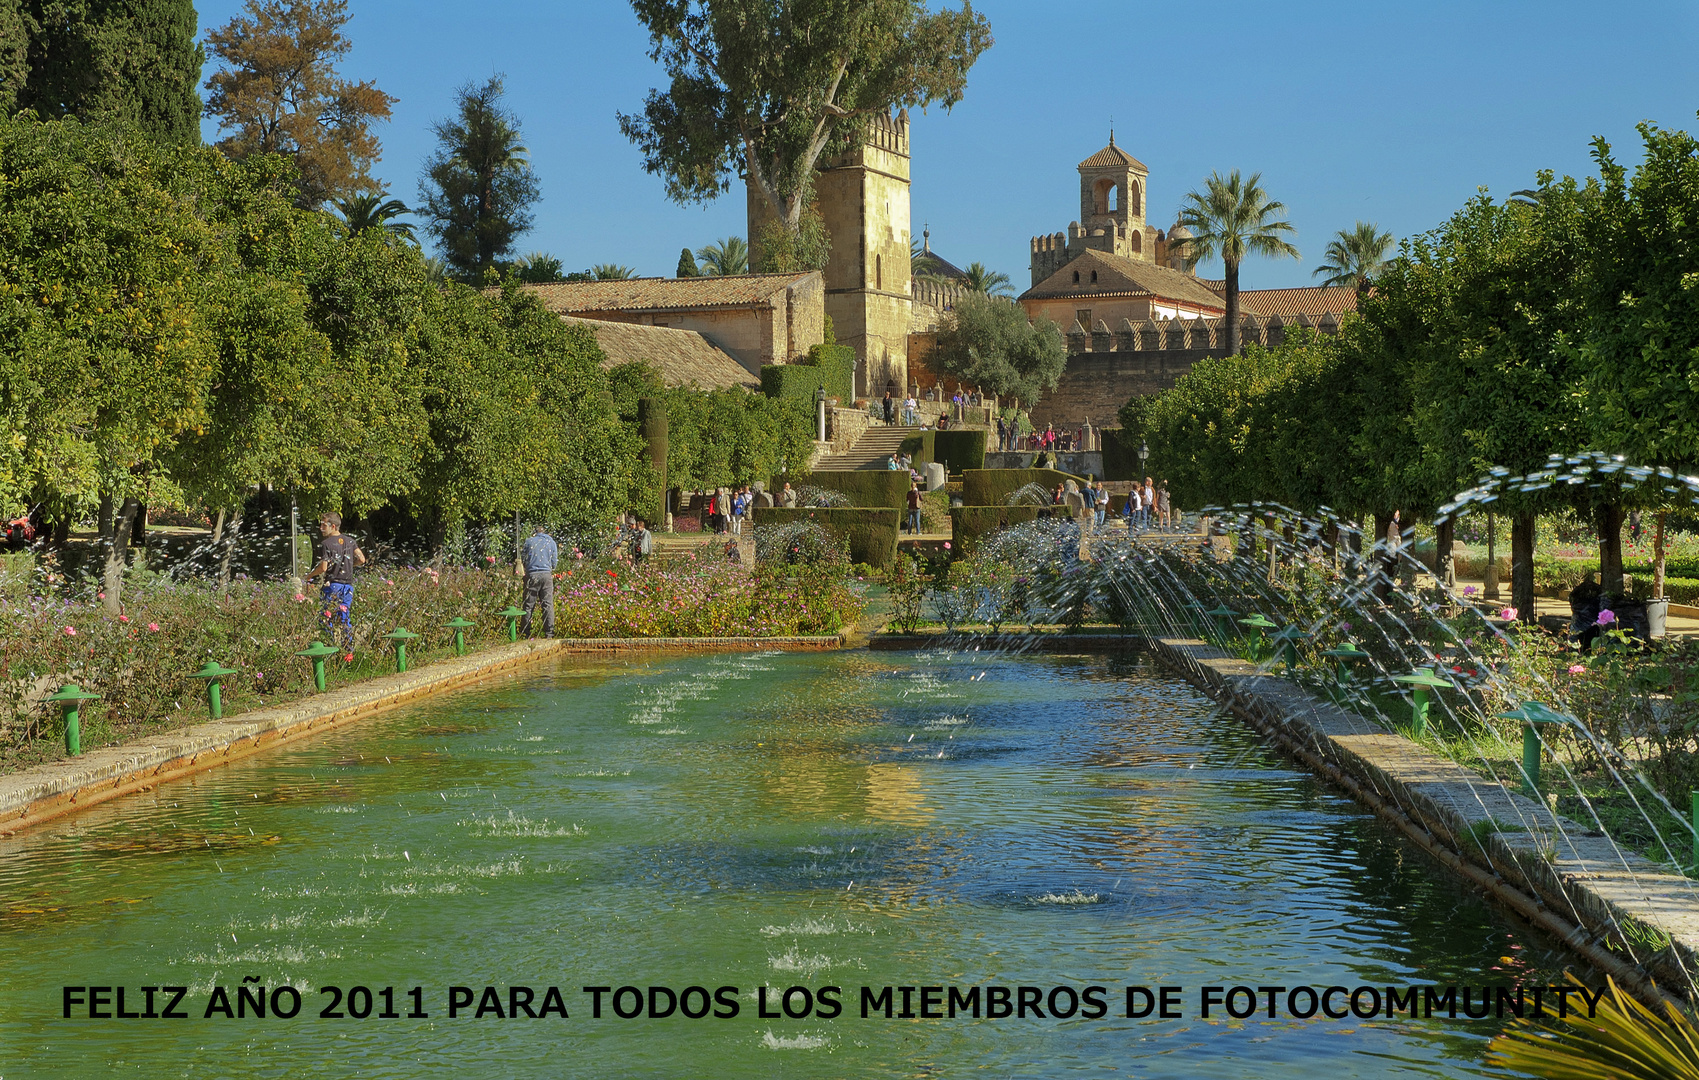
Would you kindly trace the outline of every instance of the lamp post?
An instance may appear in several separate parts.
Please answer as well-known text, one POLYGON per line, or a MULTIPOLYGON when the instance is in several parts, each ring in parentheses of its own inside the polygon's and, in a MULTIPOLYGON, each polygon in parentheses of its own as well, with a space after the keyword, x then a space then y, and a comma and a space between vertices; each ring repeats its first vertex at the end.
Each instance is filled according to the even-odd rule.
POLYGON ((826 391, 822 384, 817 390, 815 396, 817 408, 817 441, 822 442, 827 441, 826 409, 826 391))
POLYGON ((1150 453, 1147 441, 1141 440, 1141 445, 1137 453, 1140 464, 1140 476, 1144 476, 1145 465, 1150 453))

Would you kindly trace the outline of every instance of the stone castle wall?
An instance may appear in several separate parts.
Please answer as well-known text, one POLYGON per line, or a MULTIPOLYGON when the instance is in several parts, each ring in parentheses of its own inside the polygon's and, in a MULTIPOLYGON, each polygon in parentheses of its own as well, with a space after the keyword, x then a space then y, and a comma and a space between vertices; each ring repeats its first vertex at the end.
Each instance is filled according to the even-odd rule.
MULTIPOLYGON (((1113 332, 1100 320, 1090 333, 1079 332, 1067 334, 1069 354, 1059 385, 1031 408, 1032 423, 1039 428, 1051 423, 1059 429, 1076 427, 1088 421, 1095 427, 1118 426, 1118 412, 1130 398, 1158 393, 1170 387, 1204 357, 1226 355, 1224 319, 1172 319, 1131 323, 1123 319, 1121 330, 1113 332)), ((1247 314, 1241 322, 1242 344, 1256 343, 1272 348, 1284 343, 1288 326, 1302 326, 1324 333, 1337 333, 1338 320, 1329 314, 1317 321, 1302 315, 1288 322, 1277 315, 1266 320, 1247 314)))

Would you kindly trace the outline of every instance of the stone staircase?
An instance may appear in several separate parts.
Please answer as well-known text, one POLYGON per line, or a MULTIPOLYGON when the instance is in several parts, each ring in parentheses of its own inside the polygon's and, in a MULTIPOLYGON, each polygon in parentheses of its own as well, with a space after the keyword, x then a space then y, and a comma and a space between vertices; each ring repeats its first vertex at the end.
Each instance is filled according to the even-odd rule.
POLYGON ((921 429, 917 427, 889 426, 880 424, 869 427, 848 450, 839 453, 826 455, 814 463, 813 470, 881 470, 886 468, 889 456, 899 451, 904 440, 919 434, 921 429))

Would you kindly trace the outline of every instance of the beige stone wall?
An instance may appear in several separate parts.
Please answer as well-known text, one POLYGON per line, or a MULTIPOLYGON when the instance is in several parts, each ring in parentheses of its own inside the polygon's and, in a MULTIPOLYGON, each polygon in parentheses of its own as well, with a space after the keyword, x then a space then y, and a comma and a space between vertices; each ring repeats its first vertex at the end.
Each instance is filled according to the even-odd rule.
POLYGON ((1111 330, 1118 329, 1123 319, 1135 323, 1151 318, 1151 302, 1149 298, 1129 297, 1108 298, 1104 297, 1079 297, 1026 300, 1021 303, 1030 319, 1046 318, 1057 324, 1065 334, 1069 331, 1081 311, 1090 310, 1092 323, 1104 321, 1111 330))
POLYGON ((812 275, 791 288, 771 307, 656 313, 620 311, 587 311, 578 314, 583 318, 667 327, 700 333, 738 360, 750 372, 758 377, 762 365, 793 362, 823 340, 824 294, 819 275, 812 275))
POLYGON ((771 362, 792 362, 806 355, 810 349, 824 341, 825 293, 822 275, 812 274, 789 287, 786 298, 788 310, 786 320, 788 342, 784 359, 771 362))

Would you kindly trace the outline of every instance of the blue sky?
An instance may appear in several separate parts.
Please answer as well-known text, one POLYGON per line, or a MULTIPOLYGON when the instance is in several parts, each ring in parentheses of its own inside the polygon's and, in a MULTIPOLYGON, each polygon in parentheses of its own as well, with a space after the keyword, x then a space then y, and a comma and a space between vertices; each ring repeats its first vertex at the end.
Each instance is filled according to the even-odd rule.
MULTIPOLYGON (((1629 162, 1637 159, 1637 121, 1692 129, 1699 106, 1699 6, 1688 0, 1597 5, 1568 2, 1283 3, 1146 4, 1081 0, 1066 4, 981 0, 997 41, 975 66, 963 104, 913 117, 913 227, 929 222, 934 248, 958 265, 981 260, 1026 288, 1028 239, 1063 228, 1078 212, 1075 164, 1104 145, 1113 115, 1117 142, 1149 167, 1149 216, 1159 228, 1170 222, 1182 196, 1212 170, 1260 171, 1271 196, 1286 203, 1303 260, 1245 264, 1247 288, 1309 284, 1329 236, 1363 218, 1401 237, 1434 227, 1483 185, 1499 196, 1532 184, 1537 169, 1587 176, 1589 139, 1603 134, 1629 162)), ((650 275, 671 275, 681 248, 745 232, 741 189, 707 206, 675 206, 617 129, 615 111, 636 111, 660 75, 629 5, 621 0, 479 0, 353 0, 344 76, 371 80, 399 100, 392 121, 378 129, 385 151, 376 171, 396 196, 413 203, 422 162, 432 149, 431 123, 449 114, 457 86, 503 72, 544 192, 534 227, 517 249, 550 251, 570 268, 620 261, 650 275)), ((202 29, 226 23, 241 7, 239 0, 199 0, 202 29)))

